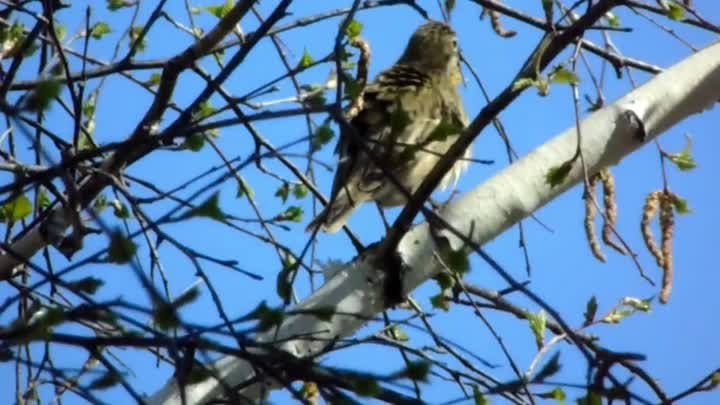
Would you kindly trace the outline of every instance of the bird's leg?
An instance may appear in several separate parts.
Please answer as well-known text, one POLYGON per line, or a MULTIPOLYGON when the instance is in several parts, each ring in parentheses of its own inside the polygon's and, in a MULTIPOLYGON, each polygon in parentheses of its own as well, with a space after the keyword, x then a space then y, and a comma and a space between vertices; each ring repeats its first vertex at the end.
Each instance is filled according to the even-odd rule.
POLYGON ((384 214, 384 210, 382 208, 379 203, 376 202, 375 205, 378 210, 384 226, 386 233, 390 229, 390 225, 386 218, 384 214))

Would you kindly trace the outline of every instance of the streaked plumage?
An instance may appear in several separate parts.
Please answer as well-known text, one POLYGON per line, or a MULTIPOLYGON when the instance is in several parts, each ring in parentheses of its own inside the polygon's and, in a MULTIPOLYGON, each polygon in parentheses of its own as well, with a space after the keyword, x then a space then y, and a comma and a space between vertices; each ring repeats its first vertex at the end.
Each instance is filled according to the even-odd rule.
MULTIPOLYGON (((369 148, 411 194, 415 191, 442 155, 449 149, 468 122, 457 88, 460 80, 455 32, 444 23, 430 22, 419 27, 411 37, 403 54, 393 67, 379 74, 375 81, 367 85, 363 99, 363 109, 349 122, 369 148)), ((406 199, 353 139, 349 134, 342 134, 337 149, 340 158, 329 205, 308 225, 307 232, 319 227, 326 232, 334 233, 346 223, 353 211, 366 201, 376 201, 382 206, 405 205, 406 199)), ((444 188, 455 183, 467 165, 467 160, 459 160, 446 175, 439 187, 444 188)), ((465 153, 464 159, 471 157, 469 148, 465 153)))

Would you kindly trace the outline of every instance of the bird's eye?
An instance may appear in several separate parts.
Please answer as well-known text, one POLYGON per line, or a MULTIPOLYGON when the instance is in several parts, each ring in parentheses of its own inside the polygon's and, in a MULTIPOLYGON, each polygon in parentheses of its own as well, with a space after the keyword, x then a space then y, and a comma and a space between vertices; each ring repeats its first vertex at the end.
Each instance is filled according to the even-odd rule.
POLYGON ((457 40, 455 39, 452 40, 453 47, 457 47, 457 40))

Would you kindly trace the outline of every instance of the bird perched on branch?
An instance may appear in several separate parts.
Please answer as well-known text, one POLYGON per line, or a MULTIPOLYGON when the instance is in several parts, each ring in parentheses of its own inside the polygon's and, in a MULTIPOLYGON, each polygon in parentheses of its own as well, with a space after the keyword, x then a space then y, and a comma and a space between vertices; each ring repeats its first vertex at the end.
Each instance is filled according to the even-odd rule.
MULTIPOLYGON (((324 209, 307 227, 308 233, 318 228, 333 234, 346 223, 354 210, 367 201, 374 201, 385 207, 403 205, 407 202, 406 193, 400 191, 389 177, 393 177, 408 192, 413 194, 437 162, 455 141, 468 122, 458 90, 461 79, 456 35, 448 25, 438 22, 428 22, 418 28, 411 37, 404 52, 395 65, 379 74, 375 81, 366 85, 361 109, 350 121, 350 130, 342 131, 337 150, 339 162, 329 203, 324 209)), ((467 166, 470 153, 470 148, 443 178, 440 189, 454 184, 467 166)))

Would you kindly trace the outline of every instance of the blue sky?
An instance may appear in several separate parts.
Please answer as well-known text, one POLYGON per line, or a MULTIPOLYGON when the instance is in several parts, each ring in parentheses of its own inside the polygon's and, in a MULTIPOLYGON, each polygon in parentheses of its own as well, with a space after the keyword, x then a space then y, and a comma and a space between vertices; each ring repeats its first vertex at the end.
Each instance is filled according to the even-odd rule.
MULTIPOLYGON (((664 150, 679 152, 690 135, 698 168, 688 173, 668 167, 670 189, 688 200, 694 213, 677 218, 674 246, 676 277, 670 304, 662 306, 655 301, 651 314, 637 314, 615 326, 602 326, 592 329, 604 346, 619 351, 639 352, 649 356, 642 364, 671 395, 683 390, 720 365, 716 309, 720 304, 716 289, 720 282, 715 252, 718 239, 714 232, 720 224, 720 195, 713 185, 720 166, 714 155, 720 145, 717 136, 718 108, 676 126, 659 139, 664 150)), ((539 221, 527 220, 525 228, 531 267, 530 288, 556 308, 571 325, 580 326, 588 298, 596 295, 602 315, 625 296, 649 298, 659 290, 641 279, 632 260, 605 249, 609 261, 603 265, 592 258, 584 236, 582 190, 576 187, 536 213, 539 221)), ((203 266, 231 317, 247 313, 261 298, 276 305, 275 277, 282 266, 272 248, 212 220, 197 218, 162 227, 188 247, 222 258, 238 260, 240 266, 265 278, 260 282, 203 261, 203 266)), ((477 71, 492 98, 508 85, 542 34, 504 17, 504 27, 519 31, 511 40, 496 36, 476 5, 460 0, 452 18, 463 53, 477 71)), ((663 187, 657 150, 650 144, 612 169, 618 187, 619 232, 636 252, 643 269, 658 283, 661 275, 642 242, 639 226, 645 195, 663 187)), ((530 89, 500 116, 516 151, 523 156, 559 132, 575 124, 570 88, 554 85, 549 96, 541 97, 530 89)), ((410 34, 423 20, 409 8, 398 6, 359 12, 356 18, 364 24, 363 35, 372 47, 371 75, 394 63, 410 34)), ((96 139, 101 144, 124 139, 150 104, 151 96, 126 80, 110 78, 98 103, 96 139)), ((666 68, 693 51, 654 25, 624 8, 616 12, 623 24, 634 27, 632 33, 612 33, 612 41, 624 54, 666 68)), ((456 307, 450 313, 436 312, 431 322, 441 333, 497 367, 486 370, 501 380, 514 378, 511 370, 487 328, 465 308, 456 307)), ((169 189, 221 162, 207 145, 201 152, 160 151, 132 166, 127 173, 147 179, 162 189, 169 189)), ((302 231, 312 215, 311 201, 290 197, 285 205, 274 195, 281 183, 251 165, 239 172, 252 188, 263 216, 271 217, 293 204, 305 208, 303 223, 288 223, 289 231, 273 228, 274 236, 298 255, 308 239, 302 231)), ((99 301, 119 298, 147 305, 147 296, 129 266, 92 264, 72 272, 68 280, 93 275, 107 281, 96 297, 99 301)), ((270 41, 264 39, 225 85, 233 94, 240 95, 285 72, 270 41)), ((332 50, 338 17, 310 27, 293 30, 280 35, 291 64, 296 64, 305 50, 318 59, 332 50)), ((473 165, 457 187, 465 193, 507 165, 503 142, 489 127, 473 145, 476 158, 495 160, 493 165, 473 165)), ((529 365, 536 351, 528 324, 504 314, 485 311, 522 370, 529 365)), ((326 363, 380 372, 400 369, 403 363, 397 351, 367 347, 331 355, 326 363)), ((115 352, 135 372, 128 379, 141 392, 151 394, 171 376, 171 370, 165 366, 156 371, 154 357, 131 349, 115 352)), ((518 247, 518 229, 513 228, 485 246, 485 250, 517 278, 526 281, 524 254, 518 247)), ((147 51, 139 55, 140 60, 169 57, 189 44, 191 38, 162 21, 151 33, 147 51)), ((197 280, 192 265, 167 243, 158 248, 174 295, 178 295, 197 280)), ((275 146, 309 135, 304 117, 257 123, 257 130, 275 146)), ((97 5, 92 18, 110 22, 114 32, 102 41, 91 41, 90 54, 109 60, 116 39, 132 15, 127 9, 111 14, 97 5)), ((215 188, 205 190, 196 203, 219 191, 223 210, 240 218, 254 217, 247 199, 235 199, 237 185, 231 180, 215 188)), ((380 239, 383 229, 375 208, 368 204, 351 219, 350 226, 367 245, 380 239)), ((240 126, 223 129, 217 142, 229 157, 246 156, 254 151, 248 133, 240 126)), ((341 234, 319 236, 317 259, 351 260, 356 254, 346 238, 341 234)), ((206 287, 200 299, 184 311, 182 319, 207 325, 220 322, 206 287)), ((563 369, 555 380, 582 383, 586 367, 573 347, 562 347, 563 369)), ((468 281, 493 290, 507 287, 480 258, 473 256, 468 281)), ((657 21, 700 49, 718 38, 655 15, 657 21)), ((351 4, 344 2, 297 2, 282 23, 351 4)), ((422 388, 431 403, 459 399, 460 392, 454 385, 436 380, 422 388)), ((190 73, 184 73, 173 100, 182 107, 192 101, 202 84, 190 73)), ((603 92, 609 103, 631 89, 626 77, 619 79, 608 69, 603 92)), ((486 102, 470 77, 462 90, 468 114, 474 117, 486 102)), ((81 350, 58 346, 52 352, 59 366, 77 367, 86 354, 81 350)), ((80 27, 86 2, 78 1, 59 15, 71 34, 80 27)), ((50 126, 67 139, 73 133, 67 117, 56 104, 49 115, 50 126)), ((326 80, 333 66, 324 64, 300 75, 300 84, 317 84, 326 80)), ((0 403, 12 402, 12 365, 0 364, 0 381, 8 381, 7 389, 0 389, 0 403)), ((90 236, 77 261, 108 245, 105 236, 90 236)), ((696 1, 700 13, 711 20, 720 17, 719 2, 696 1)), ((437 293, 437 286, 428 282, 413 295, 430 312, 429 297, 437 293)), ((261 97, 258 101, 271 101, 294 95, 290 81, 283 81, 276 92, 261 97)), ((313 167, 319 189, 329 192, 333 174, 319 166, 313 167)), ((540 2, 510 1, 506 3, 536 16, 542 15, 540 2)), ((127 394, 116 388, 97 394, 109 403, 128 400, 127 394)), ((151 216, 160 216, 176 205, 167 201, 144 207, 151 216)), ((188 25, 181 2, 169 2, 166 12, 188 25)), ((681 404, 720 402, 718 391, 686 400, 681 404)), ((269 158, 263 162, 268 170, 288 178, 289 172, 269 158)), ((587 72, 581 70, 581 93, 594 94, 587 72)), ((318 153, 317 158, 334 166, 331 144, 318 153)), ((435 19, 440 17, 435 1, 418 1, 435 19)), ((216 20, 205 13, 196 17, 198 25, 207 30, 216 20)), ((148 251, 139 237, 139 261, 147 269, 148 251)), ((304 274, 296 288, 300 299, 310 292, 304 274)), ((241 24, 246 33, 255 29, 258 23, 249 16, 241 24)), ((537 308, 517 294, 508 297, 536 312, 537 308)), ((33 79, 36 69, 25 65, 20 77, 33 79)), ((206 179, 179 194, 186 197, 206 184, 206 179)), ((307 169, 307 159, 288 156, 302 170, 307 169)), ((57 270, 69 265, 65 259, 53 254, 57 270)), ((307 152, 307 142, 288 150, 299 155, 307 152)), ((412 344, 421 346, 428 336, 413 334, 412 344)), ((13 309, 0 315, 5 324, 16 315, 13 309)), ((633 71, 633 78, 641 84, 650 76, 633 71)), ((0 285, 0 298, 15 292, 5 285, 0 285)), ((132 190, 142 196, 150 195, 147 190, 132 184, 132 190)), ((276 2, 264 2, 259 9, 266 14, 276 2)), ((218 71, 210 59, 203 64, 210 72, 218 71)), ((633 387, 646 396, 649 392, 637 381, 633 387)), ((364 335, 377 331, 377 323, 360 332, 364 335)), ((21 149, 20 155, 29 163, 32 153, 21 149)), ((244 228, 259 232, 259 226, 237 223, 244 228)), ((147 80, 152 72, 137 72, 136 77, 147 80)), ((109 212, 102 217, 111 224, 118 224, 109 212)), ((143 8, 139 22, 146 19, 150 9, 143 8)), ((589 55, 591 65, 597 68, 600 61, 589 55)), ((587 37, 601 44, 598 32, 587 37)), ((315 124, 321 124, 324 116, 313 116, 315 124)), ((130 229, 138 229, 137 221, 130 221, 130 229)), ((66 331, 87 333, 70 326, 66 331)), ((172 122, 170 113, 162 124, 172 122)), ((216 3, 198 2, 199 7, 216 3)), ((391 219, 399 211, 389 210, 391 219)), ((565 61, 567 53, 555 61, 565 61)))

